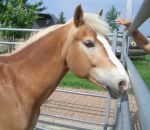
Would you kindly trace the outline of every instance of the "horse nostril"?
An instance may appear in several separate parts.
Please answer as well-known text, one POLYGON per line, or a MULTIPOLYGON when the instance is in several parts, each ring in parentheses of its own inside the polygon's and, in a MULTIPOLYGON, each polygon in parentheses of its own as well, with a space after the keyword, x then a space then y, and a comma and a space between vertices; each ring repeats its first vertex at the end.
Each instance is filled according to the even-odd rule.
POLYGON ((118 84, 118 88, 121 93, 123 93, 127 91, 126 82, 122 80, 122 82, 121 80, 118 84))

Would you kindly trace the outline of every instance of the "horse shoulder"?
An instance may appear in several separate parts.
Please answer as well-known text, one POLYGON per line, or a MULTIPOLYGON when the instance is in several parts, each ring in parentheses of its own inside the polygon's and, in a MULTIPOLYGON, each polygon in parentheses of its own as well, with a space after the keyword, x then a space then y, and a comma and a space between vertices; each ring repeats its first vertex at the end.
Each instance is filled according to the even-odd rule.
POLYGON ((4 63, 0 63, 0 114, 1 112, 0 121, 0 129, 11 130, 15 130, 19 128, 23 130, 27 127, 28 123, 27 114, 26 110, 24 107, 23 102, 22 102, 20 97, 19 94, 15 88, 16 88, 17 82, 16 84, 17 80, 14 70, 11 66, 4 63))

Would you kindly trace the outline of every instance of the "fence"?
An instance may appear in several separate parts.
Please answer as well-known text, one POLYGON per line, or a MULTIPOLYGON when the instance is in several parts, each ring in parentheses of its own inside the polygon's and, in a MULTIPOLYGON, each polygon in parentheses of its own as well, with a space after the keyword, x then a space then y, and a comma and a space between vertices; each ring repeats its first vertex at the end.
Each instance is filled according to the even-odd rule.
POLYGON ((54 92, 46 102, 42 105, 41 112, 38 123, 37 127, 48 128, 53 128, 56 126, 60 128, 58 129, 82 129, 86 130, 97 129, 101 129, 105 130, 109 129, 113 127, 114 108, 109 104, 113 103, 115 102, 111 100, 109 96, 105 94, 93 93, 82 90, 78 91, 78 90, 61 89, 59 88, 54 92))
MULTIPOLYGON (((24 32, 37 32, 41 30, 39 29, 29 29, 15 28, 0 28, 0 31, 11 31, 24 32)), ((10 42, 4 41, 0 41, 0 44, 6 44, 15 45, 16 44, 17 45, 21 43, 19 42, 10 42)))
MULTIPOLYGON (((116 109, 116 118, 114 123, 113 130, 130 130, 132 129, 131 125, 130 114, 129 109, 128 96, 124 96, 126 97, 122 97, 117 100, 116 109)), ((112 49, 115 54, 116 54, 117 50, 117 44, 118 32, 116 31, 115 30, 113 34, 112 45, 112 49)), ((126 47, 126 43, 125 45, 124 40, 123 41, 121 51, 121 55, 120 60, 122 63, 125 68, 124 56, 124 52, 125 54, 124 50, 126 47)), ((125 35, 124 34, 122 35, 123 39, 125 38, 125 35)))
MULTIPOLYGON (((123 55, 123 59, 126 65, 126 67, 130 77, 132 86, 134 92, 137 105, 138 109, 139 119, 142 130, 150 130, 150 125, 149 121, 150 117, 150 103, 149 105, 150 98, 150 94, 148 89, 141 77, 138 73, 136 69, 130 59, 127 54, 128 46, 127 46, 123 49, 125 50, 123 55)), ((126 32, 128 33, 123 35, 125 35, 124 39, 125 45, 128 45, 128 36, 132 34, 132 32, 136 30, 146 19, 150 17, 150 10, 149 5, 150 7, 150 1, 148 0, 144 0, 142 5, 133 22, 130 27, 128 32, 126 32)))

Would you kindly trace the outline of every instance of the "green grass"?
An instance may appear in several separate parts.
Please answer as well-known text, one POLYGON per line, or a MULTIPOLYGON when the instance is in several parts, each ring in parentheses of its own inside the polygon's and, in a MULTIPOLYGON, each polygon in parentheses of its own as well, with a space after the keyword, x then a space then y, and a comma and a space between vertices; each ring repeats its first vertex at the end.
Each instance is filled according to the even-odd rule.
MULTIPOLYGON (((69 71, 65 76, 62 81, 61 80, 60 86, 65 87, 69 87, 79 89, 83 88, 81 89, 96 90, 100 91, 105 90, 101 87, 99 87, 95 85, 84 79, 77 78, 77 77, 73 75, 71 71, 69 71)), ((144 61, 133 61, 134 64, 142 77, 149 88, 150 90, 150 56, 146 56, 148 57, 145 57, 144 61)))
POLYGON ((133 62, 141 76, 145 82, 149 89, 150 89, 150 61, 135 61, 133 62))
POLYGON ((70 70, 65 76, 61 82, 60 85, 61 86, 69 87, 78 89, 82 89, 95 90, 99 90, 97 91, 105 90, 101 87, 99 87, 95 85, 84 79, 81 79, 73 75, 73 74, 70 70))

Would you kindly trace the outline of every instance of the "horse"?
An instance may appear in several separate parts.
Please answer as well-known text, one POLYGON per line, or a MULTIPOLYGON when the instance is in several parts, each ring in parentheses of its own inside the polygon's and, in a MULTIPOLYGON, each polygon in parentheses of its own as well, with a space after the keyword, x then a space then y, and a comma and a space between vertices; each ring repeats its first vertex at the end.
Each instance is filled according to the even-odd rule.
POLYGON ((11 54, 5 55, 0 55, 0 124, 0 130, 32 130, 35 126, 39 116, 40 112, 40 107, 45 100, 52 94, 61 80, 69 69, 73 72, 75 76, 86 79, 99 86, 102 86, 110 92, 110 94, 113 98, 117 98, 125 95, 128 90, 130 85, 128 76, 124 68, 117 58, 114 55, 108 42, 105 37, 109 32, 109 27, 104 21, 100 20, 98 15, 94 14, 85 14, 82 9, 81 4, 75 8, 73 19, 69 20, 70 21, 63 25, 58 25, 51 27, 46 28, 35 35, 25 42, 26 46, 22 47, 21 49, 17 50, 11 54))

